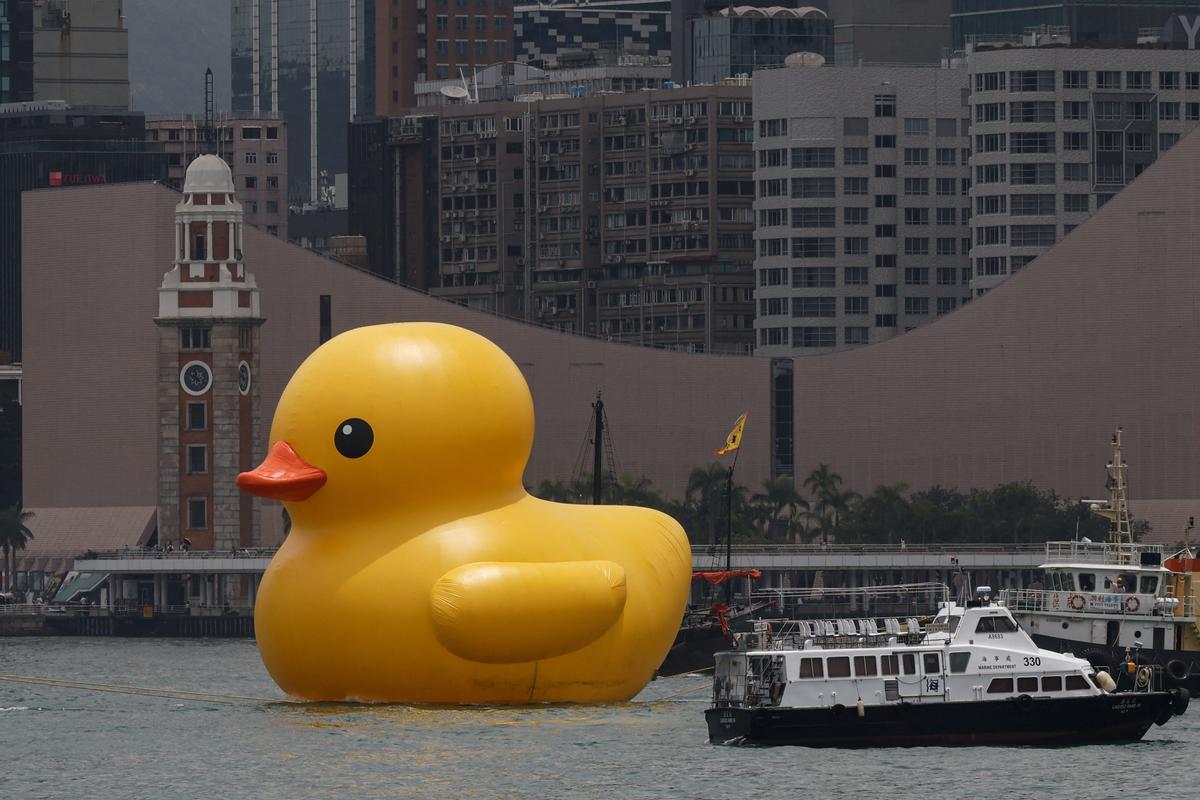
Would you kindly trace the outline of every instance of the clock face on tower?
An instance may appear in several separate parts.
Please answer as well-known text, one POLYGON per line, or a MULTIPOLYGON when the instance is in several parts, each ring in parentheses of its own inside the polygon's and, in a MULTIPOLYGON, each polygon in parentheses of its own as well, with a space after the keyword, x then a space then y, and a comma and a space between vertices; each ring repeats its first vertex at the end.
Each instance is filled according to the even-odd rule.
POLYGON ((180 372, 180 383, 185 392, 194 396, 202 395, 208 391, 212 383, 212 373, 207 364, 199 361, 193 361, 186 364, 180 372))
POLYGON ((248 394, 251 386, 251 372, 249 364, 244 360, 239 363, 238 370, 238 382, 239 390, 242 395, 248 394))

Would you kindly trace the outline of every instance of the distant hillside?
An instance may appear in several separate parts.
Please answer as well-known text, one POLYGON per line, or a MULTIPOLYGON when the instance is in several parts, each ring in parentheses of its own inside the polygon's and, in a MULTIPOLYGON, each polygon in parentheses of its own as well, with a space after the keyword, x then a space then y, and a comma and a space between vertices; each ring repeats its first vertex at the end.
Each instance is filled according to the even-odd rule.
POLYGON ((204 105, 204 70, 210 66, 214 72, 215 109, 229 111, 230 104, 230 0, 123 0, 129 39, 129 67, 133 108, 151 113, 202 112, 204 105))

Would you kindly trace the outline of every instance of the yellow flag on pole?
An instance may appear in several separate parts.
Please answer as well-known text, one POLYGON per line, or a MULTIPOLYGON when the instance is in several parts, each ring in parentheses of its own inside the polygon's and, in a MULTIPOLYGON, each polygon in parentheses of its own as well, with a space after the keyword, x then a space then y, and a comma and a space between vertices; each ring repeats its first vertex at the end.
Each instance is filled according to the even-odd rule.
POLYGON ((715 455, 723 455, 738 449, 741 443, 747 415, 744 412, 736 421, 726 440, 725 446, 719 450, 715 451, 715 455))

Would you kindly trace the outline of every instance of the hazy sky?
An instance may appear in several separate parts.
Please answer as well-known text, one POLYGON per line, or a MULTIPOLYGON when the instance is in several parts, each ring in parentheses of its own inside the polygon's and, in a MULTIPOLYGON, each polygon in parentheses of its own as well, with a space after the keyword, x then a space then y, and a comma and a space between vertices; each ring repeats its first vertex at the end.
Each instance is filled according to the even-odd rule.
POLYGON ((228 111, 230 107, 230 0, 124 0, 123 6, 129 38, 129 67, 133 108, 149 112, 204 112, 204 72, 207 66, 213 69, 216 109, 228 111))

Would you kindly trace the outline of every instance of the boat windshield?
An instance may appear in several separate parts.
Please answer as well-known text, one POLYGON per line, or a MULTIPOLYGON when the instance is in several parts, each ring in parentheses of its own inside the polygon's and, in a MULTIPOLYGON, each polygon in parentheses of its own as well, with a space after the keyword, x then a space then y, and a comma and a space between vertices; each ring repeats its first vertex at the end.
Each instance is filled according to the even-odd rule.
POLYGON ((961 620, 961 614, 947 614, 947 612, 940 612, 934 619, 934 624, 946 625, 949 632, 951 633, 955 632, 961 620))

